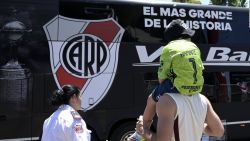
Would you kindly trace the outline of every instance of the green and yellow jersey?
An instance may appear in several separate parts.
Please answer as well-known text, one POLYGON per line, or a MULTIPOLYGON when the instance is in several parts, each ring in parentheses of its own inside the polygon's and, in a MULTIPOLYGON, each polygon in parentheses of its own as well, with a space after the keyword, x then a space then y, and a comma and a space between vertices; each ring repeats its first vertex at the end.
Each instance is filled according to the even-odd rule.
POLYGON ((198 47, 195 44, 188 40, 181 39, 179 40, 175 40, 171 42, 163 48, 162 53, 160 57, 160 66, 158 70, 158 78, 161 79, 170 79, 179 92, 184 95, 192 95, 201 92, 203 86, 204 80, 202 72, 203 72, 204 68, 203 64, 202 63, 200 51, 198 47))

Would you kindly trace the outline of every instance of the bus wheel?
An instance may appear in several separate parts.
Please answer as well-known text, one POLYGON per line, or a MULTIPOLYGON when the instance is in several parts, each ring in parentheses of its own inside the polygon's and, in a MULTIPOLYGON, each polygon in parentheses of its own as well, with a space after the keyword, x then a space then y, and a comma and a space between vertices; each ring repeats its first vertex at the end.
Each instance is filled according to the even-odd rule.
POLYGON ((135 130, 136 122, 126 122, 128 123, 124 123, 117 127, 113 132, 110 138, 110 141, 127 141, 127 138, 135 132, 135 130))

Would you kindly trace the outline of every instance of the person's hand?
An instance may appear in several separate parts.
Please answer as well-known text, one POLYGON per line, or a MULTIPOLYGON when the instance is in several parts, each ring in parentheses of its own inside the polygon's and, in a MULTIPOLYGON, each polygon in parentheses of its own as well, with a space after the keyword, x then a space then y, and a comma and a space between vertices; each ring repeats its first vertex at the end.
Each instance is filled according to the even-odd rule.
POLYGON ((140 115, 136 124, 136 131, 137 131, 139 135, 143 135, 144 132, 143 127, 143 117, 144 116, 140 115))
POLYGON ((206 124, 208 123, 204 123, 203 132, 203 133, 207 133, 205 132, 208 125, 206 124))
POLYGON ((135 127, 136 132, 132 134, 132 135, 127 138, 127 141, 138 141, 141 137, 140 131, 141 132, 143 132, 143 118, 141 114, 137 120, 138 120, 136 123, 136 129, 135 127))
MULTIPOLYGON (((143 120, 143 116, 140 116, 138 119, 137 123, 136 124, 136 131, 139 135, 143 137, 143 140, 151 140, 152 132, 151 133, 150 128, 145 128, 144 130, 143 123, 144 125, 143 120)), ((151 121, 149 122, 147 122, 151 124, 153 122, 151 121)))

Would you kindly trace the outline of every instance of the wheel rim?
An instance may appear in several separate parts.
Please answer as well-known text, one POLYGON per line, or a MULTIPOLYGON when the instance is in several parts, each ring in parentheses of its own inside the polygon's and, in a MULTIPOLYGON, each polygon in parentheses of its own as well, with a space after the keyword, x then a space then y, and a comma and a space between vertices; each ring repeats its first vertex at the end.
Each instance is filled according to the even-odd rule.
POLYGON ((124 134, 121 139, 120 141, 127 141, 127 139, 136 131, 129 131, 125 133, 124 134))

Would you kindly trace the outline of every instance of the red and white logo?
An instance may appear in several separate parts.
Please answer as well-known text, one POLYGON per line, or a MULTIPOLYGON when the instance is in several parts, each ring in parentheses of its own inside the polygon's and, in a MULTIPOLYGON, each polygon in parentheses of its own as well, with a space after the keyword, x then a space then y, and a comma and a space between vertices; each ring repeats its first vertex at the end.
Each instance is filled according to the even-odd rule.
POLYGON ((84 20, 68 18, 58 15, 46 24, 44 26, 50 50, 50 59, 52 71, 56 82, 59 88, 66 84, 71 84, 77 86, 81 89, 82 97, 82 109, 88 110, 92 108, 102 100, 111 86, 115 76, 119 57, 119 49, 124 30, 113 18, 102 20, 84 20))

